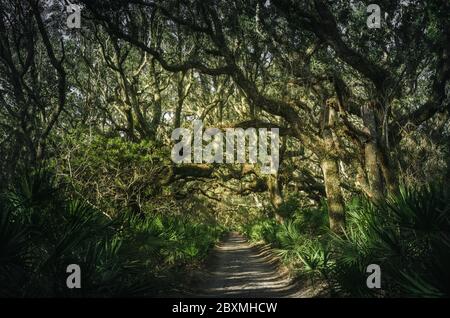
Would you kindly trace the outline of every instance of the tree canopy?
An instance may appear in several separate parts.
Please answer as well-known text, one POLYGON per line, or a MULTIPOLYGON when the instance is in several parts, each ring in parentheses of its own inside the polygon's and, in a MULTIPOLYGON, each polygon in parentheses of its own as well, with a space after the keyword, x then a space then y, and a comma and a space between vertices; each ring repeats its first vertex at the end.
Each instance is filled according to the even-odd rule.
POLYGON ((41 170, 53 171, 67 198, 80 198, 111 220, 119 219, 125 210, 143 219, 152 215, 192 215, 228 226, 245 223, 261 213, 283 225, 293 216, 292 199, 303 209, 326 206, 328 227, 338 236, 346 232, 348 206, 355 197, 363 197, 376 207, 382 207, 388 198, 399 196, 405 188, 419 188, 435 184, 447 185, 450 178, 450 129, 450 5, 447 1, 379 0, 381 26, 369 27, 368 1, 314 0, 78 0, 70 11, 66 1, 23 0, 0 0, 0 188, 5 191, 15 187, 22 175, 29 175, 41 170), (262 174, 260 164, 242 163, 173 163, 170 156, 174 142, 170 137, 175 128, 191 128, 193 120, 201 120, 206 128, 278 128, 280 133, 280 164, 276 174, 262 174), (68 21, 78 14, 80 27, 70 27, 68 21))

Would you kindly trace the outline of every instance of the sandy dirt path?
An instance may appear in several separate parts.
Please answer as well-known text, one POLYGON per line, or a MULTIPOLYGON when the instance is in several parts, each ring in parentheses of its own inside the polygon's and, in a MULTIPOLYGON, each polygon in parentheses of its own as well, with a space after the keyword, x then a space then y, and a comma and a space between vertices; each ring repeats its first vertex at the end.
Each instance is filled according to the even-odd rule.
POLYGON ((267 248, 258 248, 248 243, 245 238, 237 233, 230 233, 227 238, 212 251, 211 259, 207 267, 207 271, 201 279, 198 290, 198 297, 308 297, 311 291, 306 288, 302 288, 293 282, 287 273, 280 272, 277 262, 267 248))

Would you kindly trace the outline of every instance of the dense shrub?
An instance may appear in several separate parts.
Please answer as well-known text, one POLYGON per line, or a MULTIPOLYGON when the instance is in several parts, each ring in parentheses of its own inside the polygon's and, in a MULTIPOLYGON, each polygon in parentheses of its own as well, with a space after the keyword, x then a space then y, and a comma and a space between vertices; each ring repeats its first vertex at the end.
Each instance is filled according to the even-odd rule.
POLYGON ((362 200, 351 206, 349 210, 349 220, 348 229, 344 237, 332 236, 332 243, 336 262, 331 269, 334 287, 341 293, 362 296, 367 296, 371 294, 371 290, 365 288, 366 266, 372 263, 380 265, 382 272, 382 295, 421 296, 449 296, 450 276, 447 270, 450 265, 450 194, 447 188, 440 186, 430 186, 416 189, 412 188, 402 188, 399 194, 388 199, 386 203, 376 207, 366 201, 362 200), (357 277, 364 278, 362 282, 357 277))
POLYGON ((402 188, 399 194, 388 199, 377 207, 364 198, 356 198, 347 205, 347 227, 344 235, 337 235, 323 229, 323 224, 317 228, 319 216, 310 217, 306 212, 304 217, 299 217, 299 212, 293 213, 289 219, 282 225, 263 220, 259 220, 245 227, 247 235, 253 239, 252 232, 266 224, 265 233, 275 232, 276 235, 260 237, 278 247, 283 260, 301 272, 310 274, 314 277, 319 277, 327 282, 332 292, 342 296, 371 297, 391 296, 422 297, 448 297, 450 293, 450 275, 448 271, 450 265, 450 190, 441 186, 431 186, 420 188, 402 188), (369 264, 379 264, 382 272, 382 286, 381 290, 367 288, 366 281, 368 275, 365 270, 369 264), (271 223, 271 228, 266 227, 271 223))
POLYGON ((154 142, 143 140, 139 142, 132 142, 119 137, 112 138, 94 134, 88 139, 80 138, 75 132, 71 138, 64 139, 62 152, 59 156, 65 160, 58 160, 57 167, 59 175, 64 177, 64 181, 70 186, 70 192, 83 197, 109 215, 114 216, 125 209, 137 213, 144 211, 156 196, 162 194, 162 183, 167 174, 162 158, 169 158, 169 154, 164 152, 166 148, 162 147, 154 142))
POLYGON ((24 176, 16 187, 3 193, 0 203, 0 296, 37 296, 41 297, 54 296, 115 296, 152 295, 164 288, 169 288, 157 276, 163 272, 172 271, 187 264, 194 264, 204 258, 208 250, 219 237, 223 229, 212 224, 200 224, 186 217, 151 215, 142 216, 129 213, 124 213, 112 220, 91 206, 80 200, 66 199, 49 172, 39 172, 24 176), (82 289, 68 289, 66 285, 67 274, 66 269, 69 264, 79 264, 82 272, 82 289))
POLYGON ((276 235, 278 228, 278 223, 274 219, 262 218, 251 223, 245 224, 241 227, 241 231, 243 231, 250 240, 256 242, 261 241, 272 242, 276 242, 276 235))

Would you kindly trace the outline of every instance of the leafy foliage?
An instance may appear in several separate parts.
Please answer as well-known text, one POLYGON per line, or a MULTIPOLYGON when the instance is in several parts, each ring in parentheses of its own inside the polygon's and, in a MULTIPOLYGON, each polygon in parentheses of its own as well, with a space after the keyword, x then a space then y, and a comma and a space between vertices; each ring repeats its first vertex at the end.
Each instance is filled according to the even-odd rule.
MULTIPOLYGON (((448 295, 449 199, 444 189, 428 186, 435 181, 447 185, 450 178, 450 106, 449 1, 380 1, 382 26, 374 30, 367 26, 367 1, 325 0, 304 1, 216 0, 154 0, 150 1, 76 0, 83 10, 81 30, 68 28, 66 1, 0 0, 0 278, 1 294, 10 296, 93 295, 144 295, 155 294, 173 272, 185 273, 203 259, 223 229, 217 223, 241 229, 251 240, 271 242, 285 262, 315 278, 325 279, 338 295, 367 296, 402 295, 439 296, 448 295), (228 128, 258 128, 278 128, 281 136, 276 176, 262 175, 260 158, 241 153, 253 163, 217 164, 199 160, 194 141, 195 162, 174 163, 169 159, 177 130, 186 138, 194 120, 202 119, 205 129, 216 127, 224 134, 228 128), (85 289, 68 291, 64 284, 65 267, 70 261, 82 264, 85 289), (366 265, 375 262, 383 266, 383 291, 371 292, 364 283, 366 265)), ((248 149, 255 147, 247 130, 248 149)), ((229 156, 228 144, 221 149, 229 156)))
POLYGON ((152 295, 162 288, 164 283, 154 277, 159 273, 172 270, 175 264, 179 267, 201 261, 220 236, 221 228, 193 222, 187 218, 149 215, 144 218, 127 213, 116 219, 111 220, 94 208, 79 200, 65 200, 49 172, 41 171, 24 177, 19 187, 4 193, 0 206, 0 283, 0 295, 5 296, 115 296, 152 295), (79 264, 82 270, 82 288, 70 290, 66 285, 66 267, 70 264, 79 264))
MULTIPOLYGON (((418 188, 402 188, 398 195, 392 196, 384 203, 377 206, 364 198, 354 199, 347 207, 348 222, 346 231, 341 235, 328 232, 320 236, 312 236, 305 233, 305 227, 294 220, 288 220, 282 225, 273 225, 272 229, 266 227, 265 232, 275 231, 277 236, 265 236, 265 240, 279 247, 281 256, 286 263, 298 268, 302 272, 315 275, 327 281, 333 293, 344 296, 369 297, 392 296, 425 297, 444 297, 449 295, 450 277, 448 271, 450 264, 449 236, 450 232, 450 199, 448 189, 440 185, 418 188), (367 273, 366 269, 369 264, 379 264, 382 272, 382 290, 370 289, 366 286, 367 273)), ((263 220, 247 228, 256 229, 268 222, 263 220)))

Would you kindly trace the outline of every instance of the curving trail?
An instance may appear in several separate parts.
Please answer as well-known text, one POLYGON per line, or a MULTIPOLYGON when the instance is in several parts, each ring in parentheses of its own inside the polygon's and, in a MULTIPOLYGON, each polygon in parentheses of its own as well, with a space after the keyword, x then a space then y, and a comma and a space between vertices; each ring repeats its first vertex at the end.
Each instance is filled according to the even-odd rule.
POLYGON ((258 248, 248 243, 245 238, 237 233, 230 233, 228 237, 212 252, 211 261, 199 285, 197 297, 270 297, 274 298, 285 297, 310 297, 312 290, 303 288, 294 283, 286 272, 281 272, 278 267, 276 259, 274 259, 268 248, 258 248))

